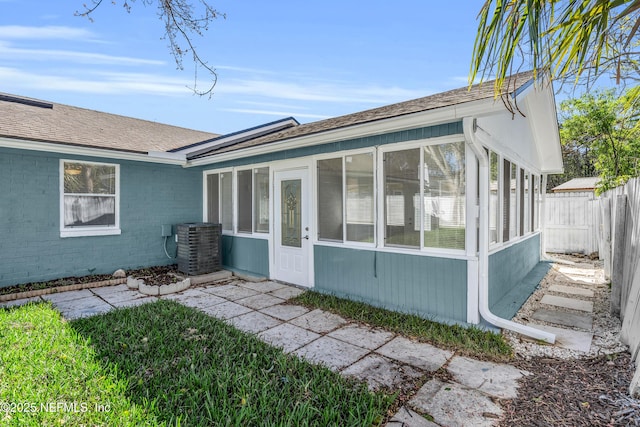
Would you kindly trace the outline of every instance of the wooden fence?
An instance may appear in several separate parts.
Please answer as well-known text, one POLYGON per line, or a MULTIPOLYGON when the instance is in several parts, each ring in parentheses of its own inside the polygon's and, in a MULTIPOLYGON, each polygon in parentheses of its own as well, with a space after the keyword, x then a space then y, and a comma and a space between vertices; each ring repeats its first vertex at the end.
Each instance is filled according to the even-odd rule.
POLYGON ((600 198, 602 225, 600 242, 605 265, 605 273, 610 272, 612 286, 611 293, 611 314, 619 317, 622 321, 621 340, 629 346, 631 354, 636 363, 636 372, 630 387, 630 394, 640 395, 640 262, 640 223, 640 179, 636 178, 630 181, 625 185, 606 192, 600 198))
POLYGON ((599 202, 592 192, 566 192, 562 193, 547 193, 545 199, 544 245, 545 252, 562 253, 582 253, 589 254, 599 251, 599 234, 601 219, 599 202))

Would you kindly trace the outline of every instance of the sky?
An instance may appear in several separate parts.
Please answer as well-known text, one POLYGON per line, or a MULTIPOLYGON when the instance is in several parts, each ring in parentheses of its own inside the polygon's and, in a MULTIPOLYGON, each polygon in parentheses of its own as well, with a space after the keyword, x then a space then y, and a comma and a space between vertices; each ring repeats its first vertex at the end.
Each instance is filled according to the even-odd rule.
MULTIPOLYGON (((121 0, 104 0, 93 14, 93 21, 74 15, 93 0, 0 0, 0 92, 23 96, 222 134, 230 133, 291 116, 304 123, 347 114, 465 86, 477 27, 476 17, 483 1, 463 0, 431 1, 420 0, 366 1, 327 0, 320 2, 207 0, 227 17, 215 20, 203 35, 192 40, 200 57, 217 70, 218 80, 211 97, 193 95, 194 67, 190 58, 185 58, 183 71, 178 69, 164 39, 164 25, 158 18, 156 4, 145 5, 143 0, 128 0, 132 10, 127 13, 121 0)), ((205 87, 211 80, 199 70, 198 87, 205 87)))

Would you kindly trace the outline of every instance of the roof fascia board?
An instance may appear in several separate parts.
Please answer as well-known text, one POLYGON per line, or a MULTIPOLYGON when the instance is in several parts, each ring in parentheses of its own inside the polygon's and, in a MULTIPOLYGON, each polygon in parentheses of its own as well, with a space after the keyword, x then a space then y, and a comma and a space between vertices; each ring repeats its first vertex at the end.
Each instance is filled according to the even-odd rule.
POLYGON ((286 150, 309 146, 320 145, 337 141, 352 139, 383 133, 388 133, 408 129, 413 127, 434 125, 451 121, 460 120, 465 116, 491 114, 504 108, 503 103, 492 99, 483 99, 455 105, 438 108, 350 126, 317 133, 238 150, 226 152, 188 161, 186 167, 193 167, 207 165, 220 162, 264 154, 276 151, 286 150))
POLYGON ((157 156, 153 151, 147 154, 143 153, 135 153, 95 148, 82 147, 60 144, 48 143, 36 141, 0 137, 0 147, 35 151, 48 152, 62 154, 125 160, 178 165, 184 165, 186 161, 182 158, 170 158, 163 156, 157 156))

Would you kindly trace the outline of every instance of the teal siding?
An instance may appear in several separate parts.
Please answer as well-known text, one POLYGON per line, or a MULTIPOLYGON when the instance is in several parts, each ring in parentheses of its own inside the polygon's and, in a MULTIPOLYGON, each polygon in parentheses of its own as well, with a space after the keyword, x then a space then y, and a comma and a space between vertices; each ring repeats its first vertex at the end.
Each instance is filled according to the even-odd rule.
POLYGON ((269 277, 269 263, 268 240, 264 239, 250 238, 224 235, 222 241, 222 263, 224 267, 233 270, 260 276, 269 277))
MULTIPOLYGON (((118 268, 129 269, 157 265, 173 264, 177 261, 166 258, 164 251, 160 225, 200 221, 202 210, 202 176, 200 171, 186 170, 178 166, 75 156, 0 148, 0 179, 3 194, 0 206, 0 287, 16 284, 72 276, 111 273, 118 268), (115 163, 120 165, 120 209, 121 235, 86 237, 60 238, 59 158, 115 163)), ((169 254, 175 254, 175 243, 169 238, 168 248, 169 254)))
POLYGON ((325 144, 274 152, 216 163, 207 167, 221 168, 251 164, 264 163, 301 157, 370 147, 389 144, 458 134, 463 134, 462 121, 455 122, 377 135, 334 142, 325 144))
MULTIPOLYGON (((489 256, 489 306, 493 307, 522 282, 525 277, 540 263, 540 235, 537 234, 529 238, 506 248, 489 256)), ((520 303, 520 307, 536 287, 534 287, 526 296, 520 303)))
POLYGON ((362 301, 380 307, 419 315, 428 318, 449 323, 466 323, 467 297, 467 262, 463 260, 352 249, 315 245, 314 252, 315 290, 362 301))

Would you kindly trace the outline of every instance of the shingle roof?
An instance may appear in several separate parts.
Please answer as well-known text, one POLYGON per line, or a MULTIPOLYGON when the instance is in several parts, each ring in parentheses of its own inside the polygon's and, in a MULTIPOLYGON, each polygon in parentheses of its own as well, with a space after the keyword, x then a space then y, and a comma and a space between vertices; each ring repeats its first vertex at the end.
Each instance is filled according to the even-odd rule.
POLYGON ((49 103, 19 96, 0 93, 0 137, 56 143, 60 144, 136 152, 163 151, 217 137, 217 134, 199 131, 143 120, 55 103, 49 103))
POLYGON ((596 188, 597 184, 600 179, 599 177, 584 177, 582 178, 575 178, 553 188, 552 191, 555 192, 578 191, 592 191, 596 188))
MULTIPOLYGON (((211 155, 294 138, 381 120, 475 101, 494 98, 494 88, 493 81, 488 81, 481 84, 473 85, 470 89, 466 86, 461 88, 424 97, 338 117, 301 125, 261 137, 239 143, 232 146, 215 148, 198 157, 211 155)), ((515 93, 534 77, 532 72, 524 72, 510 76, 507 87, 504 93, 515 93)))

